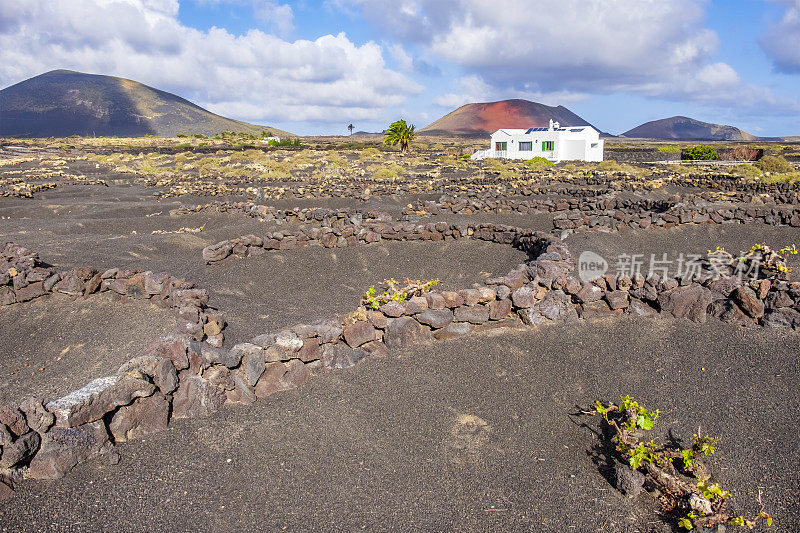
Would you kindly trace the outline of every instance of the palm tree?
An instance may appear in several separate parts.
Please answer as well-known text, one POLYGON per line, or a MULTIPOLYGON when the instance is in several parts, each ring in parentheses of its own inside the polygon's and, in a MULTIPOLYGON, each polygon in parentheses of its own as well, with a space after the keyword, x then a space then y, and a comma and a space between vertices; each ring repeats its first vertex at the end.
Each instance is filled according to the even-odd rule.
POLYGON ((354 129, 354 125, 352 123, 348 125, 347 128, 349 131, 351 136, 354 129))
POLYGON ((405 152, 414 138, 416 134, 414 125, 408 126, 405 120, 399 120, 392 123, 384 133, 385 137, 384 144, 392 146, 398 144, 400 145, 401 152, 405 152))

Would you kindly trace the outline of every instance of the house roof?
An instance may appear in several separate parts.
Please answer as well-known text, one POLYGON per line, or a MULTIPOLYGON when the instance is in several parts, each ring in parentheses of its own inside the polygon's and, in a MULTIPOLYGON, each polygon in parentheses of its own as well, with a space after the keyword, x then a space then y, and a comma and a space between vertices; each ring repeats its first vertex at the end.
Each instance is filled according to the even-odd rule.
POLYGON ((494 134, 501 132, 508 135, 526 135, 535 132, 557 131, 558 132, 572 132, 576 133, 585 131, 593 128, 590 126, 581 126, 577 127, 561 127, 552 129, 552 130, 547 127, 534 127, 526 129, 517 129, 505 128, 495 131, 494 134))

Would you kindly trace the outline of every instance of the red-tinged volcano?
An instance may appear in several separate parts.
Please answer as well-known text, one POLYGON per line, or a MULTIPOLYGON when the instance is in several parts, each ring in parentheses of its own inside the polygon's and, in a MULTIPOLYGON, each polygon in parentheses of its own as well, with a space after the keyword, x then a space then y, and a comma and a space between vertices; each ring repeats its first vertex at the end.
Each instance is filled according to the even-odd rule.
POLYGON ((512 99, 495 102, 485 103, 472 103, 464 105, 422 129, 422 133, 437 134, 470 135, 483 135, 505 128, 516 128, 547 127, 550 121, 559 122, 561 126, 579 126, 592 125, 563 106, 553 107, 538 103, 520 99, 512 99))

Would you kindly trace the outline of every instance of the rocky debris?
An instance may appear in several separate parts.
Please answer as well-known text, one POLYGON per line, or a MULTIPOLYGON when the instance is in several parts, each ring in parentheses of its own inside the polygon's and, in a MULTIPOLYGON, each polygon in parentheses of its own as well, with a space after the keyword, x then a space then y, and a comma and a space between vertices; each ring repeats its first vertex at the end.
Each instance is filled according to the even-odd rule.
POLYGON ((200 358, 206 366, 218 364, 230 368, 234 368, 238 366, 241 361, 239 352, 215 347, 204 343, 200 345, 200 358))
POLYGON ((95 421, 75 427, 66 428, 55 426, 42 436, 40 448, 30 463, 27 476, 33 479, 57 479, 61 477, 78 464, 99 455, 107 453, 113 448, 103 421, 95 421))
POLYGON ((595 302, 603 298, 603 291, 596 285, 592 283, 584 283, 582 287, 575 295, 579 303, 587 304, 588 303, 595 302))
POLYGON ((359 321, 343 328, 343 335, 345 340, 350 347, 356 348, 377 338, 376 331, 370 322, 366 321, 359 321))
POLYGON ((286 367, 284 363, 280 362, 266 363, 265 370, 260 377, 254 389, 255 396, 258 398, 263 398, 282 390, 280 380, 286 372, 286 367))
POLYGON ((41 440, 41 436, 35 432, 31 431, 18 437, 13 443, 4 445, 2 449, 2 456, 0 456, 0 469, 9 469, 18 464, 25 462, 33 456, 39 448, 41 440))
POLYGON ((225 391, 198 376, 187 374, 181 375, 179 388, 173 396, 172 413, 172 418, 199 418, 206 417, 220 409, 227 399, 225 391))
POLYGON ((785 307, 777 309, 766 314, 763 321, 764 325, 768 327, 784 327, 797 329, 800 328, 800 312, 799 312, 792 308, 785 307))
POLYGON ((127 440, 136 439, 160 431, 167 429, 170 409, 170 400, 159 391, 148 397, 138 399, 129 405, 120 407, 114 414, 109 425, 109 429, 114 438, 114 442, 123 442, 127 440))
POLYGON ((325 344, 322 351, 322 362, 325 367, 331 369, 341 369, 353 367, 359 361, 368 356, 370 352, 366 351, 366 345, 362 348, 352 348, 343 343, 336 343, 334 344, 325 344))
POLYGON ((189 364, 188 355, 188 341, 175 336, 167 336, 152 344, 144 353, 150 355, 157 357, 169 359, 172 363, 176 370, 182 370, 188 368, 189 364))
POLYGON ((255 402, 256 398, 254 388, 242 374, 238 371, 231 372, 231 378, 233 382, 233 388, 226 392, 227 403, 249 405, 255 402))
POLYGON ((529 326, 533 326, 535 327, 549 320, 549 319, 542 314, 537 308, 523 308, 518 310, 518 315, 524 324, 529 326))
POLYGON ((28 432, 29 428, 24 414, 14 406, 7 405, 0 407, 0 425, 5 426, 14 436, 18 437, 28 432))
POLYGON ((14 486, 13 481, 5 476, 0 475, 0 501, 1 501, 13 498, 14 494, 14 486))
POLYGON ((46 410, 41 399, 34 397, 28 397, 20 403, 19 409, 25 416, 28 427, 39 434, 43 434, 54 424, 55 418, 53 414, 46 410))
POLYGON ((478 325, 483 324, 489 320, 489 308, 482 305, 472 305, 474 306, 465 305, 455 309, 454 314, 454 322, 467 322, 478 325))
POLYGON ((570 297, 560 291, 552 291, 547 293, 543 301, 537 304, 536 308, 540 314, 549 320, 559 322, 574 322, 578 320, 578 315, 577 311, 571 302, 570 297))
POLYGON ((74 427, 98 420, 108 413, 120 406, 130 404, 134 399, 151 395, 155 391, 155 386, 146 381, 125 375, 118 374, 113 376, 95 379, 84 387, 46 405, 47 410, 55 415, 57 426, 64 428, 74 427))
POLYGON ((609 307, 614 310, 627 308, 629 304, 629 294, 627 291, 619 290, 608 292, 605 294, 605 298, 608 303, 609 307))
POLYGON ((430 328, 421 324, 412 317, 399 317, 390 319, 384 335, 384 341, 387 347, 391 349, 400 349, 417 344, 428 342, 432 340, 430 328))
POLYGON ((696 283, 693 283, 687 286, 677 287, 664 292, 658 295, 658 300, 662 313, 667 313, 676 318, 687 318, 692 321, 702 323, 706 321, 708 316, 707 312, 709 306, 712 302, 712 296, 710 290, 696 283))
POLYGON ((224 259, 230 255, 236 243, 229 240, 228 240, 210 245, 204 248, 202 252, 202 256, 204 260, 210 263, 220 261, 224 259))
POLYGON ((172 392, 177 388, 178 382, 177 370, 171 360, 163 357, 158 357, 151 355, 146 355, 134 358, 122 365, 117 372, 120 374, 126 374, 138 379, 149 379, 162 393, 167 394, 172 392))
POLYGON ((629 303, 628 309, 629 313, 636 316, 640 316, 650 318, 657 318, 660 316, 657 310, 638 299, 631 299, 629 303))
POLYGON ((615 466, 615 474, 616 488, 629 498, 636 498, 642 492, 645 480, 645 475, 638 471, 633 469, 625 464, 617 463, 615 466))
POLYGON ((733 300, 751 317, 756 318, 760 318, 764 316, 765 309, 765 305, 754 291, 748 287, 742 286, 738 286, 732 293, 733 300))
MULTIPOLYGON (((444 308, 440 308, 438 309, 428 309, 414 316, 417 321, 434 329, 440 329, 445 327, 454 321, 454 314, 450 309, 444 308)), ((441 298, 441 304, 444 305, 444 300, 441 298)))
POLYGON ((493 301, 488 304, 489 312, 489 319, 495 321, 503 320, 509 316, 513 307, 512 300, 508 298, 493 301))
POLYGON ((469 333, 474 329, 473 325, 467 322, 453 322, 445 327, 434 332, 432 337, 437 340, 444 340, 457 338, 465 335, 469 333))
POLYGON ((518 308, 531 308, 537 301, 535 294, 531 287, 527 286, 521 286, 511 293, 512 304, 518 308))

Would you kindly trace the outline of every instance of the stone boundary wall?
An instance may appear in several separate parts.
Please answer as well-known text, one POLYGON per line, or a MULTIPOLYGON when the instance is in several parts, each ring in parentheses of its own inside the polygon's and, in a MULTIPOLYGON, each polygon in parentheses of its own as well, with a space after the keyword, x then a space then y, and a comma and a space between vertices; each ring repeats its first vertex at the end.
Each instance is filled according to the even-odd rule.
POLYGON ((714 207, 680 206, 665 212, 650 211, 644 208, 621 208, 603 211, 602 214, 592 214, 576 211, 555 215, 553 222, 556 230, 566 230, 589 229, 608 231, 616 231, 626 228, 647 228, 654 227, 668 228, 688 224, 696 224, 755 223, 776 226, 785 226, 800 227, 800 207, 784 209, 773 207, 714 207))
POLYGON ((621 149, 617 150, 606 147, 604 151, 604 160, 611 160, 624 163, 641 163, 681 161, 681 152, 660 152, 656 150, 648 149, 621 149))
POLYGON ((41 264, 36 253, 16 244, 6 243, 0 246, 0 305, 13 305, 55 293, 84 298, 96 293, 111 292, 127 298, 149 300, 173 311, 177 321, 173 332, 154 341, 146 350, 123 365, 116 375, 95 379, 84 387, 61 398, 46 402, 41 397, 29 397, 18 403, 0 407, 0 497, 6 494, 15 481, 25 477, 36 479, 52 479, 60 477, 77 464, 92 457, 110 452, 114 442, 119 442, 165 428, 171 411, 173 417, 181 417, 180 404, 172 400, 187 392, 179 387, 181 374, 199 366, 201 361, 213 361, 224 342, 225 314, 208 307, 208 293, 187 280, 149 271, 111 269, 100 271, 90 267, 82 267, 60 272, 41 264))
POLYGON ((342 227, 347 224, 355 224, 365 221, 375 221, 390 222, 394 220, 388 213, 376 211, 366 211, 350 208, 334 209, 318 207, 306 208, 282 209, 268 205, 258 204, 251 202, 215 202, 191 207, 184 206, 169 211, 169 216, 178 216, 208 210, 224 213, 242 214, 265 221, 320 223, 324 225, 342 227))
MULTIPOLYGON (((681 197, 677 195, 667 200, 641 200, 616 197, 550 200, 533 203, 526 200, 513 200, 482 204, 475 200, 440 198, 441 202, 429 201, 411 204, 406 208, 404 218, 411 219, 447 213, 469 214, 479 210, 497 210, 507 209, 522 213, 556 213, 553 219, 554 233, 569 230, 617 231, 627 228, 667 228, 689 224, 759 223, 767 225, 800 227, 800 206, 788 207, 768 206, 718 207, 702 205, 703 201, 695 199, 699 206, 678 201, 681 197)), ((231 255, 240 256, 256 255, 272 249, 292 249, 311 245, 338 248, 391 240, 451 240, 473 236, 477 231, 477 238, 493 240, 482 236, 495 231, 520 233, 520 228, 491 224, 455 225, 444 222, 414 223, 410 221, 394 221, 389 213, 373 212, 364 213, 350 209, 335 210, 316 208, 282 210, 269 206, 245 203, 234 207, 236 211, 267 221, 272 220, 307 224, 311 227, 268 232, 262 236, 250 235, 219 242, 204 249, 203 256, 207 263, 217 262, 231 255)))
POLYGON ((299 248, 307 246, 322 246, 328 248, 339 248, 380 242, 385 240, 406 241, 450 241, 467 238, 512 245, 531 255, 535 250, 534 242, 544 239, 552 238, 543 233, 499 224, 452 224, 445 222, 432 222, 425 224, 416 224, 409 222, 383 222, 365 221, 357 223, 348 220, 341 224, 331 224, 327 221, 322 221, 320 225, 270 232, 266 232, 262 238, 253 234, 219 242, 208 246, 202 251, 203 259, 208 263, 219 262, 232 255, 242 257, 261 254, 269 250, 283 250, 299 248))
POLYGON ((425 216, 447 214, 470 215, 479 212, 499 213, 504 212, 513 212, 522 214, 539 213, 558 213, 572 211, 594 212, 615 209, 633 208, 642 211, 666 211, 679 204, 692 204, 700 202, 731 203, 751 203, 755 206, 774 205, 800 205, 800 196, 788 194, 760 196, 737 191, 735 192, 709 192, 682 194, 675 194, 664 200, 658 200, 623 198, 613 193, 586 198, 570 198, 531 200, 527 199, 462 197, 441 196, 438 200, 417 201, 408 205, 403 211, 406 216, 411 215, 425 216))

